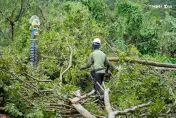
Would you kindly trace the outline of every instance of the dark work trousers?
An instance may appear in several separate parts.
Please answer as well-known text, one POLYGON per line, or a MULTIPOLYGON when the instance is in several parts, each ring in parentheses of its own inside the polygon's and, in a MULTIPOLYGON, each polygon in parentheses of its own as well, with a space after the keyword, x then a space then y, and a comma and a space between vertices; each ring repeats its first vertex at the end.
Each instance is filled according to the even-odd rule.
POLYGON ((96 73, 93 69, 90 73, 93 80, 94 86, 94 88, 96 92, 100 97, 100 99, 104 104, 103 100, 104 102, 104 95, 103 91, 100 86, 99 86, 100 84, 101 86, 104 79, 104 74, 106 73, 96 73), (98 83, 97 84, 97 82, 98 82, 98 83), (99 85, 98 84, 99 82, 99 85))
POLYGON ((99 85, 101 85, 102 85, 103 79, 104 81, 104 73, 95 73, 94 86, 94 87, 96 91, 99 96, 103 96, 104 95, 103 91, 99 85), (98 86, 97 81, 99 84, 98 86))

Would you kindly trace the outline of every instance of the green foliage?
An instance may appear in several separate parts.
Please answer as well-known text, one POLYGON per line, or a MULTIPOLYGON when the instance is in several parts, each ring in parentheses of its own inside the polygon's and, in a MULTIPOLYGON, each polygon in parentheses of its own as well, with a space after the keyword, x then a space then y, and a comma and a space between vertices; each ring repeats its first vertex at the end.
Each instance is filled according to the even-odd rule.
POLYGON ((92 102, 91 103, 92 99, 89 104, 85 104, 84 107, 87 109, 89 109, 89 113, 90 112, 94 114, 97 114, 102 115, 107 114, 107 111, 106 110, 101 108, 101 107, 96 104, 98 103, 92 102))
MULTIPOLYGON (((15 42, 10 42, 9 27, 9 23, 5 19, 10 17, 14 20, 19 13, 20 3, 16 4, 8 0, 6 0, 8 4, 2 6, 3 14, 1 12, 2 19, 0 19, 0 37, 1 35, 0 48, 0 84, 3 88, 5 111, 7 111, 11 117, 44 118, 51 117, 62 117, 62 113, 71 109, 68 105, 68 98, 73 98, 73 92, 80 89, 82 93, 87 93, 93 89, 92 81, 87 70, 81 72, 80 67, 86 63, 88 57, 91 52, 91 43, 93 39, 99 37, 102 42, 101 50, 107 53, 107 51, 109 56, 118 56, 119 60, 119 71, 113 73, 113 79, 106 83, 110 90, 110 98, 113 108, 120 110, 151 101, 152 103, 147 110, 143 109, 139 110, 134 113, 126 115, 129 117, 138 117, 145 112, 148 117, 158 117, 160 113, 165 113, 169 109, 173 110, 175 106, 174 99, 176 98, 174 89, 175 73, 167 72, 157 72, 152 68, 135 64, 125 63, 123 60, 127 58, 143 58, 156 61, 163 62, 175 63, 175 59, 168 57, 162 57, 158 54, 161 52, 160 47, 165 44, 169 55, 175 57, 175 19, 166 12, 163 17, 159 17, 155 10, 149 10, 144 12, 143 6, 143 2, 138 0, 128 1, 118 1, 116 5, 113 0, 112 1, 115 7, 109 8, 107 1, 101 0, 64 0, 60 1, 56 0, 48 1, 39 0, 22 3, 26 6, 26 11, 15 24, 14 31, 15 42), (39 51, 39 56, 38 67, 34 69, 29 62, 30 57, 29 53, 30 49, 30 33, 28 19, 34 14, 39 15, 41 22, 41 31, 38 39, 39 43, 38 47, 39 51), (111 52, 119 48, 122 51, 117 55, 111 52), (112 45, 107 44, 107 42, 112 42, 112 45), (14 15, 11 13, 14 9, 14 15), (132 3, 134 1, 139 4, 132 3), (43 82, 44 80, 51 82, 43 82), (148 54, 148 56, 141 55, 148 54), (9 7, 11 9, 5 9, 9 7)), ((95 98, 87 98, 83 106, 92 113, 103 115, 107 114, 105 110, 100 107, 95 98)))
POLYGON ((24 114, 22 113, 16 108, 15 104, 11 103, 7 103, 9 104, 6 104, 5 109, 5 111, 9 113, 10 115, 14 117, 21 116, 24 114))
POLYGON ((61 91, 61 95, 62 93, 65 100, 66 99, 74 97, 73 94, 73 92, 77 91, 79 88, 73 85, 66 84, 68 85, 64 85, 62 89, 61 87, 60 93, 61 91))
POLYGON ((116 4, 115 10, 113 11, 112 16, 111 18, 110 16, 110 20, 107 25, 106 28, 109 34, 108 35, 109 40, 111 40, 115 42, 119 49, 124 50, 126 49, 128 44, 134 44, 136 45, 139 41, 140 34, 139 33, 141 28, 142 22, 142 12, 139 6, 128 1, 118 1, 116 4))
POLYGON ((142 21, 142 14, 140 8, 136 5, 134 5, 129 2, 124 2, 124 1, 122 2, 117 2, 117 17, 123 17, 123 20, 126 24, 126 28, 125 32, 128 34, 126 35, 135 36, 139 33, 137 32, 139 32, 142 21))
POLYGON ((82 3, 86 6, 87 6, 89 10, 92 14, 95 19, 99 21, 105 21, 106 17, 108 14, 107 15, 108 11, 108 8, 106 2, 105 4, 105 0, 90 0, 92 1, 88 0, 82 0, 82 3))
POLYGON ((148 101, 153 101, 152 105, 149 108, 150 113, 148 113, 148 116, 152 117, 156 117, 160 112, 164 112, 162 110, 167 103, 167 101, 171 98, 168 96, 172 96, 170 92, 167 91, 169 91, 168 82, 165 78, 161 78, 157 75, 155 71, 150 68, 136 64, 127 64, 127 68, 122 68, 115 76, 116 79, 111 80, 110 84, 109 82, 108 84, 110 88, 111 92, 110 97, 114 108, 123 109, 138 105, 138 104, 145 103, 150 102, 148 101))
MULTIPOLYGON (((27 19, 25 16, 19 26, 19 32, 24 30, 24 33, 17 36, 19 38, 9 47, 3 48, 1 59, 2 66, 1 67, 2 71, 1 78, 6 94, 5 98, 7 102, 16 105, 14 108, 14 112, 7 108, 7 111, 15 117, 19 116, 22 110, 24 116, 32 118, 44 117, 45 107, 41 111, 40 107, 47 106, 49 102, 53 102, 56 98, 59 99, 60 103, 64 103, 64 101, 73 96, 73 91, 80 89, 76 85, 80 78, 84 76, 87 73, 79 71, 79 69, 84 63, 84 61, 88 56, 91 51, 90 45, 93 38, 97 37, 101 37, 103 34, 103 28, 100 27, 92 17, 90 12, 88 10, 82 3, 78 2, 63 2, 61 6, 58 3, 58 11, 52 11, 49 18, 55 17, 55 13, 59 13, 56 19, 47 19, 50 26, 52 23, 52 28, 49 33, 45 28, 39 37, 39 62, 37 70, 32 68, 29 62, 29 48, 30 42, 29 38, 30 34, 28 31, 27 19), (60 74, 68 67, 69 63, 69 58, 72 51, 72 65, 70 69, 65 73, 63 73, 63 81, 60 80, 60 74), (37 79, 38 81, 43 80, 55 80, 49 83, 33 83, 33 81, 37 79), (48 89, 53 89, 54 93, 40 92, 48 89), (67 83, 60 88, 58 84, 63 82, 67 83), (32 104, 36 106, 27 107, 32 104), (24 97, 22 101, 21 96, 24 97), (87 57, 84 56, 87 54, 87 57), (14 80, 10 80, 13 78, 14 80), (18 105, 15 104, 18 103, 18 105)), ((51 116, 55 113, 51 112, 51 116)), ((46 28, 48 27, 46 24, 46 28)))
POLYGON ((31 113, 26 116, 26 118, 44 118, 44 115, 42 111, 37 111, 32 113, 31 113))

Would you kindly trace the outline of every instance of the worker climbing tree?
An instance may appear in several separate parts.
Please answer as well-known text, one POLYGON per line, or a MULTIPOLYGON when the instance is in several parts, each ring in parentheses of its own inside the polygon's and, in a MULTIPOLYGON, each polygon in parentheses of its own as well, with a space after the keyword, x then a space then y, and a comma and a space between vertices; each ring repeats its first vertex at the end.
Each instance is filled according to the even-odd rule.
POLYGON ((40 21, 38 17, 39 16, 33 15, 30 19, 29 23, 31 24, 30 29, 31 29, 31 33, 30 46, 30 57, 31 65, 36 68, 37 67, 38 55, 38 43, 37 36, 39 35, 40 29, 40 21))

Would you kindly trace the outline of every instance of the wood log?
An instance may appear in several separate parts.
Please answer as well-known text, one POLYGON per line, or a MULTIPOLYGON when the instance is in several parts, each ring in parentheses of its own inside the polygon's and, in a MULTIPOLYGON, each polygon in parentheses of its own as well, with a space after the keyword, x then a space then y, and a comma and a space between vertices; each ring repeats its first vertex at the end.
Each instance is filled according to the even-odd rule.
POLYGON ((104 101, 106 110, 108 113, 108 118, 115 118, 115 115, 112 110, 109 98, 109 89, 105 89, 104 94, 104 101))
POLYGON ((97 118, 93 115, 82 106, 82 105, 78 103, 76 104, 72 104, 73 107, 85 118, 97 118))
POLYGON ((176 68, 169 68, 159 67, 155 67, 155 70, 168 71, 176 71, 176 68))
POLYGON ((76 97, 72 99, 69 99, 72 104, 73 107, 85 118, 106 118, 104 116, 100 116, 93 114, 92 114, 87 110, 80 104, 78 103, 80 100, 90 96, 91 95, 96 91, 94 90, 93 89, 90 93, 84 94, 86 95, 81 96, 80 90, 79 90, 74 93, 76 97))
MULTIPOLYGON (((162 63, 151 61, 136 59, 124 59, 125 62, 134 63, 139 63, 140 64, 154 66, 159 67, 172 68, 176 68, 176 64, 162 63)), ((108 60, 111 61, 117 62, 120 60, 118 58, 114 57, 108 57, 108 60)))
MULTIPOLYGON (((112 110, 109 97, 109 87, 107 90, 105 86, 104 95, 104 99, 106 111, 108 112, 108 118, 115 118, 116 115, 124 115, 131 112, 137 110, 135 109, 139 109, 150 105, 151 102, 144 104, 139 105, 126 109, 122 111, 117 110, 115 111, 112 110)), ((81 99, 85 98, 91 95, 95 92, 94 90, 89 93, 82 96, 81 97, 80 90, 79 90, 74 94, 78 97, 72 98, 74 99, 69 99, 72 104, 73 107, 85 118, 106 118, 103 116, 99 116, 92 114, 83 107, 82 105, 78 103, 81 99)))

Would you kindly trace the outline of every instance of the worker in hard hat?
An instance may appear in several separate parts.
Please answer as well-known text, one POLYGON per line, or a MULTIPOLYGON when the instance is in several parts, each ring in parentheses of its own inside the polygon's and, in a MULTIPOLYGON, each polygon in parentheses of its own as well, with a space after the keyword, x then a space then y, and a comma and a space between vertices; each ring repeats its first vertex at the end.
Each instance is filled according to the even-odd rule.
POLYGON ((109 61, 107 59, 106 54, 105 54, 99 49, 101 45, 101 42, 99 38, 95 38, 92 43, 92 47, 93 51, 90 55, 88 61, 88 62, 85 66, 81 67, 81 69, 85 69, 91 67, 92 64, 93 66, 93 70, 91 71, 91 75, 93 79, 94 85, 94 87, 97 93, 100 97, 100 99, 103 103, 104 105, 104 96, 103 96, 104 94, 100 86, 102 83, 104 79, 105 72, 109 70, 110 65, 109 61), (104 67, 106 66, 107 68, 105 69, 104 67))

